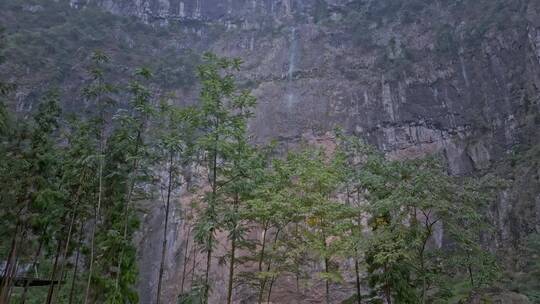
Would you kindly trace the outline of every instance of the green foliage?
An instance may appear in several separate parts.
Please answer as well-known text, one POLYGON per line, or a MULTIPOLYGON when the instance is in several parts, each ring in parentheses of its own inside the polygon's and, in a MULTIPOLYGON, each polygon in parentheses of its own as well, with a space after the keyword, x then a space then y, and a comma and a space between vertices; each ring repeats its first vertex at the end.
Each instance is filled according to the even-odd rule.
POLYGON ((526 252, 529 257, 524 268, 527 274, 525 278, 521 280, 524 284, 524 292, 529 298, 534 303, 540 303, 540 238, 540 234, 531 234, 527 240, 526 248, 526 252))
POLYGON ((135 71, 133 80, 129 85, 128 89, 131 94, 130 106, 129 110, 121 110, 113 117, 114 130, 107 140, 106 159, 104 170, 104 203, 107 207, 104 211, 105 220, 97 237, 97 244, 100 254, 109 258, 99 261, 101 276, 97 281, 104 291, 103 295, 105 303, 136 303, 138 296, 133 287, 137 281, 136 249, 132 243, 133 235, 139 226, 139 221, 132 206, 134 200, 141 200, 146 198, 148 194, 144 191, 139 191, 137 186, 149 180, 145 167, 149 164, 145 159, 148 147, 143 136, 148 121, 154 114, 155 110, 152 103, 152 94, 143 83, 152 76, 148 69, 142 68, 135 71))
POLYGON ((519 267, 515 273, 506 272, 502 279, 505 284, 509 286, 511 290, 521 293, 526 295, 532 303, 540 303, 540 235, 537 233, 532 233, 524 239, 520 247, 521 257, 519 267))
MULTIPOLYGON (((253 148, 248 142, 247 131, 247 121, 253 114, 252 110, 257 100, 247 91, 238 91, 233 72, 237 72, 242 62, 238 59, 221 58, 207 52, 203 57, 206 62, 198 68, 198 75, 203 85, 200 96, 200 135, 196 142, 204 159, 203 163, 208 171, 208 182, 212 190, 206 192, 203 209, 195 227, 195 238, 207 255, 208 259, 205 275, 205 284, 204 301, 207 302, 209 285, 208 276, 211 265, 212 251, 215 244, 214 232, 218 229, 225 229, 228 233, 232 248, 243 241, 244 230, 240 225, 239 210, 246 196, 251 195, 253 184, 256 180, 252 173, 256 170, 260 159, 253 148)), ((232 266, 228 283, 232 284, 234 268, 232 266)), ((234 263, 234 248, 232 250, 230 263, 234 263)), ((230 284, 229 293, 233 292, 230 284)))
POLYGON ((38 108, 33 120, 30 142, 30 148, 27 155, 27 160, 29 164, 29 175, 28 186, 34 189, 27 193, 28 197, 27 211, 31 213, 28 220, 38 231, 46 226, 53 233, 58 233, 62 224, 58 219, 62 218, 65 212, 64 207, 64 203, 66 199, 66 194, 61 187, 61 164, 63 160, 63 153, 56 144, 54 137, 59 126, 60 110, 58 103, 58 94, 53 91, 48 94, 38 108))
POLYGON ((458 263, 453 258, 463 261, 463 273, 470 267, 474 267, 470 274, 475 280, 473 288, 491 282, 494 278, 490 272, 493 266, 482 264, 479 260, 485 261, 489 255, 478 246, 477 236, 483 228, 484 221, 477 212, 486 200, 479 187, 469 182, 457 182, 445 173, 443 164, 435 159, 418 160, 405 162, 385 162, 379 156, 367 160, 361 179, 369 193, 369 207, 372 218, 370 226, 374 232, 368 251, 368 262, 372 286, 379 286, 386 297, 404 298, 400 301, 413 303, 429 296, 429 288, 436 291, 442 288, 439 284, 445 281, 444 276, 452 277, 458 263), (453 250, 439 251, 433 242, 436 229, 443 229, 447 238, 451 239, 453 250), (461 260, 464 255, 478 260, 461 260))
MULTIPOLYGON (((150 160, 145 140, 150 121, 156 112, 152 103, 152 94, 142 83, 152 76, 147 69, 136 69, 134 79, 126 90, 132 97, 128 109, 119 109, 112 119, 106 114, 114 104, 113 95, 120 90, 120 86, 110 84, 103 68, 109 63, 109 57, 102 52, 95 52, 92 57, 93 64, 89 68, 90 79, 82 93, 82 99, 94 107, 96 113, 82 117, 62 117, 59 104, 60 95, 54 91, 45 95, 31 121, 15 120, 15 129, 1 142, 2 160, 0 171, 3 189, 0 193, 2 208, 2 238, 16 237, 17 242, 0 247, 3 255, 18 249, 19 258, 37 266, 43 257, 57 261, 52 268, 39 267, 50 278, 68 277, 67 272, 73 270, 72 280, 79 280, 72 286, 83 289, 81 282, 89 277, 91 301, 106 303, 138 303, 138 296, 133 287, 137 281, 136 250, 132 243, 133 234, 138 228, 138 216, 132 206, 132 201, 144 199, 149 194, 138 186, 148 182, 148 164, 150 160), (67 258, 74 255, 87 255, 85 260, 92 265, 87 276, 78 274, 67 258), (83 230, 92 231, 89 248, 73 239, 82 238, 83 230), (90 228, 85 227, 90 221, 90 228)), ((66 302, 72 295, 80 300, 80 295, 74 295, 74 290, 61 284, 53 293, 52 297, 66 302)), ((15 290, 15 299, 25 297, 32 302, 33 296, 22 290, 15 290)), ((80 257, 77 261, 79 271, 84 268, 80 257)))
POLYGON ((178 304, 202 304, 203 302, 203 293, 204 293, 201 287, 197 286, 193 286, 190 291, 189 293, 181 294, 178 299, 178 304))

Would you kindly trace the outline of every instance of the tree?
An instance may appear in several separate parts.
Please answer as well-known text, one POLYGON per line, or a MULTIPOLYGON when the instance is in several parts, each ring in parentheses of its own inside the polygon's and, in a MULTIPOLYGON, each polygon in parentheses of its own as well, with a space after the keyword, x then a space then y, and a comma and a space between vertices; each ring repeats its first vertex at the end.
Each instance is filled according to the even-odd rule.
POLYGON ((180 109, 176 107, 162 104, 159 115, 162 123, 159 125, 158 134, 158 142, 154 153, 158 155, 158 162, 165 163, 166 169, 168 175, 165 182, 166 186, 165 194, 163 195, 165 202, 165 222, 163 228, 163 240, 159 273, 156 304, 161 302, 161 288, 165 263, 165 259, 167 246, 167 237, 169 216, 171 204, 171 196, 175 190, 181 185, 181 169, 191 163, 194 155, 195 139, 195 132, 198 125, 199 113, 196 108, 190 107, 180 109))
POLYGON ((342 281, 339 270, 334 261, 343 244, 350 225, 349 211, 347 206, 337 199, 337 194, 342 188, 344 180, 343 172, 344 164, 340 155, 330 155, 319 150, 312 151, 308 150, 306 152, 289 155, 296 169, 293 185, 294 197, 293 201, 298 214, 301 218, 300 224, 302 228, 303 237, 307 251, 316 258, 321 259, 323 264, 323 271, 319 273, 325 284, 326 303, 330 303, 330 283, 342 281))
POLYGON ((90 255, 89 260, 87 286, 86 284, 84 304, 87 304, 90 298, 91 286, 94 272, 96 233, 101 223, 101 213, 103 193, 103 181, 105 161, 104 151, 107 139, 105 134, 106 122, 105 114, 107 107, 115 102, 110 98, 110 94, 114 92, 114 87, 105 81, 103 66, 109 62, 109 57, 100 51, 97 51, 92 54, 92 64, 89 69, 91 80, 89 84, 83 89, 83 96, 88 102, 93 103, 97 110, 97 114, 91 122, 95 124, 98 131, 96 135, 97 139, 97 145, 94 150, 98 160, 98 169, 95 173, 98 184, 95 190, 94 219, 90 239, 90 255))
MULTIPOLYGON (((244 219, 240 210, 244 209, 246 205, 246 201, 252 198, 254 189, 256 188, 262 177, 262 172, 265 167, 265 162, 263 156, 258 153, 248 142, 245 133, 245 122, 241 123, 238 127, 235 141, 231 141, 231 152, 229 156, 229 164, 224 170, 223 174, 225 179, 222 185, 225 199, 223 204, 219 210, 222 215, 223 219, 222 227, 227 231, 231 246, 229 266, 229 274, 227 298, 227 303, 232 303, 233 285, 235 279, 236 251, 240 244, 245 242, 245 233, 247 229, 244 224, 244 219)), ((249 95, 243 95, 246 97, 251 98, 249 95)))
POLYGON ((203 164, 208 170, 208 180, 211 190, 206 193, 205 202, 206 206, 198 218, 195 230, 195 238, 206 253, 206 268, 203 281, 203 302, 207 304, 210 288, 209 276, 211 269, 213 248, 215 244, 214 233, 221 223, 218 217, 218 205, 223 204, 224 192, 220 184, 229 182, 223 174, 225 168, 229 166, 234 144, 238 140, 239 130, 245 130, 246 119, 251 115, 250 109, 254 104, 255 100, 247 92, 237 93, 233 73, 239 69, 241 63, 239 59, 220 58, 207 52, 204 56, 205 63, 199 67, 198 72, 202 85, 200 96, 201 119, 200 136, 198 143, 203 156, 203 164))
MULTIPOLYGON (((257 272, 248 271, 241 274, 242 280, 249 284, 255 285, 258 289, 257 295, 258 303, 262 303, 264 298, 268 280, 271 280, 274 274, 272 271, 272 260, 273 252, 277 243, 280 232, 287 224, 290 218, 291 213, 291 209, 286 206, 286 198, 285 189, 290 185, 290 177, 289 170, 285 169, 286 163, 278 160, 270 160, 260 173, 258 182, 256 186, 252 191, 251 197, 246 200, 240 216, 246 222, 245 226, 260 227, 262 230, 262 240, 255 240, 252 245, 245 247, 251 254, 243 260, 248 263, 252 262, 257 264, 257 272)), ((271 147, 265 154, 270 154, 273 150, 271 147)))
POLYGON ((353 252, 355 283, 356 294, 348 300, 361 304, 362 302, 362 280, 360 271, 360 267, 363 262, 363 254, 366 246, 365 243, 366 239, 363 222, 363 218, 365 217, 364 198, 360 181, 360 177, 362 173, 362 167, 365 163, 368 156, 374 154, 374 148, 366 144, 359 138, 345 135, 340 129, 335 130, 337 147, 338 151, 344 159, 345 165, 343 169, 343 173, 345 181, 345 193, 346 195, 345 202, 351 211, 350 233, 348 239, 348 244, 349 252, 353 252))
MULTIPOLYGON (((85 223, 95 218, 95 193, 99 186, 99 176, 96 174, 99 170, 101 159, 100 155, 96 154, 96 148, 99 147, 100 133, 100 125, 95 123, 93 118, 86 119, 84 118, 73 117, 69 119, 67 134, 66 136, 67 146, 62 171, 63 171, 62 182, 64 190, 69 198, 67 201, 66 212, 71 213, 71 216, 68 228, 68 240, 65 245, 62 259, 63 263, 61 267, 60 278, 67 281, 65 274, 68 266, 68 258, 75 249, 76 253, 75 264, 69 290, 64 296, 67 298, 69 303, 73 303, 75 295, 75 287, 83 291, 84 287, 78 276, 80 256, 84 246, 81 240, 85 235, 84 230, 85 223), (74 239, 77 234, 78 238, 74 245, 70 248, 69 241, 72 237, 74 239)), ((58 295, 65 288, 69 284, 62 284, 59 287, 58 295)), ((84 300, 79 298, 80 294, 77 294, 78 301, 82 302, 84 300)))
POLYGON ((319 261, 324 267, 319 273, 326 286, 326 300, 330 299, 330 283, 340 281, 341 276, 336 261, 343 254, 349 237, 345 230, 350 230, 351 221, 350 213, 351 209, 338 199, 337 195, 343 185, 343 159, 340 155, 326 153, 321 150, 307 148, 301 152, 288 154, 285 160, 274 160, 271 166, 265 171, 263 180, 255 189, 252 199, 248 201, 244 217, 262 227, 263 231, 262 241, 253 248, 253 256, 248 260, 258 262, 258 272, 254 279, 258 288, 258 302, 265 300, 270 301, 273 284, 280 273, 293 273, 299 280, 303 265, 309 260, 319 261), (270 233, 273 229, 273 237, 270 233))
POLYGON ((515 282, 516 286, 520 292, 526 294, 533 303, 540 303, 540 234, 536 233, 531 233, 524 241, 523 247, 524 260, 525 262, 522 266, 522 272, 515 282))
MULTIPOLYGON (((387 302, 394 300, 400 303, 425 303, 433 293, 442 288, 439 284, 446 270, 455 266, 445 262, 452 260, 443 257, 442 243, 438 243, 435 238, 436 232, 444 232, 450 249, 457 248, 476 256, 482 254, 482 249, 478 247, 475 237, 479 232, 484 222, 478 211, 485 199, 478 188, 448 175, 444 169, 444 163, 433 157, 408 161, 387 161, 378 155, 371 155, 364 166, 360 179, 364 188, 368 193, 369 211, 371 215, 370 225, 372 229, 372 235, 367 253, 367 260, 369 267, 371 286, 382 291, 387 302)), ((457 254, 457 251, 451 250, 447 253, 457 254)))
POLYGON ((152 102, 152 92, 141 82, 150 80, 151 72, 144 68, 135 70, 134 80, 129 84, 129 91, 131 98, 128 109, 119 109, 113 119, 112 131, 108 141, 105 153, 107 160, 104 167, 103 201, 107 207, 103 210, 104 214, 102 229, 97 237, 97 242, 102 258, 99 262, 99 269, 100 275, 97 279, 98 286, 103 291, 99 298, 106 303, 113 303, 138 302, 138 296, 133 287, 137 280, 136 251, 132 242, 132 237, 139 225, 139 221, 133 207, 133 201, 145 199, 149 193, 143 188, 137 186, 142 185, 150 179, 150 173, 148 169, 148 146, 145 140, 145 134, 148 122, 155 112, 155 108, 152 102))
MULTIPOLYGON (((58 130, 59 124, 60 109, 58 105, 58 94, 53 91, 46 95, 34 115, 30 125, 14 134, 16 139, 15 143, 7 145, 7 150, 11 163, 2 169, 15 170, 2 172, 6 178, 6 186, 13 187, 2 192, 2 202, 3 208, 13 208, 13 212, 7 209, 5 215, 9 215, 13 219, 7 221, 9 232, 12 236, 4 270, 2 284, 0 288, 0 304, 9 301, 14 277, 17 272, 17 264, 23 259, 25 252, 32 247, 34 235, 40 235, 43 241, 55 239, 57 244, 61 244, 62 238, 58 233, 62 226, 62 222, 57 219, 62 217, 65 196, 61 189, 60 176, 60 166, 62 155, 52 136, 58 130), (14 200, 12 205, 4 199, 14 200)), ((55 263, 50 277, 55 277, 57 263, 55 263)), ((54 288, 52 285, 49 291, 50 297, 54 288)))

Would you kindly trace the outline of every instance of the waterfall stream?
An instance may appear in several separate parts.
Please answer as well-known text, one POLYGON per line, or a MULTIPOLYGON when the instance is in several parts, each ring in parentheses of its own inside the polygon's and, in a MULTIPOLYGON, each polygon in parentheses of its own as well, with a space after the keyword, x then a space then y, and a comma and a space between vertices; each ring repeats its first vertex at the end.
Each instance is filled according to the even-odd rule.
POLYGON ((298 46, 297 31, 295 27, 292 27, 290 31, 290 43, 288 61, 289 61, 288 65, 287 78, 287 87, 286 91, 287 91, 286 97, 287 101, 287 106, 290 107, 296 102, 296 97, 294 93, 291 88, 292 83, 294 79, 294 74, 297 63, 298 58, 298 46))

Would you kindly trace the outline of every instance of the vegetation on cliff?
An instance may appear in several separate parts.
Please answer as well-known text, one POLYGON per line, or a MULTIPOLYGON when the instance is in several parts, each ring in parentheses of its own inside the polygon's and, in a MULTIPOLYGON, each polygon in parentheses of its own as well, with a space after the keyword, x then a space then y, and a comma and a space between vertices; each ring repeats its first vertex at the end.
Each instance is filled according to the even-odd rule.
MULTIPOLYGON (((150 199, 165 188, 166 208, 170 210, 171 196, 189 175, 201 185, 189 190, 204 195, 194 201, 194 241, 207 258, 204 268, 189 270, 195 274, 188 291, 178 296, 181 303, 205 303, 214 283, 210 275, 217 233, 224 232, 228 235, 229 253, 220 259, 229 265, 227 302, 232 303, 236 286, 248 286, 259 304, 271 300, 274 283, 281 277, 295 277, 299 291, 303 284, 322 282, 328 303, 335 286, 348 286, 357 292, 347 301, 357 303, 378 302, 419 303, 455 301, 469 292, 490 285, 498 276, 498 270, 492 254, 483 247, 480 236, 489 230, 481 213, 489 199, 490 184, 478 179, 454 178, 446 173, 444 164, 437 158, 391 161, 356 138, 335 133, 335 146, 305 146, 284 155, 272 147, 258 147, 250 144, 247 123, 256 100, 249 92, 237 89, 234 76, 242 61, 205 55, 205 64, 198 68, 202 87, 199 107, 179 108, 163 100, 156 100, 154 90, 144 85, 153 75, 148 69, 136 69, 128 86, 110 82, 106 71, 111 62, 105 54, 96 51, 86 62, 90 80, 81 93, 80 103, 91 104, 92 112, 79 115, 62 115, 59 105, 60 92, 52 90, 46 94, 31 119, 24 119, 4 110, 1 156, 2 254, 4 262, 1 295, 2 302, 93 303, 138 303, 135 287, 137 280, 136 254, 133 237, 140 219, 135 202, 150 199), (51 281, 48 287, 32 287, 32 280, 18 283, 21 277, 36 274, 51 281), (263 229, 262 238, 254 238, 249 232, 263 229), (196 175, 187 168, 203 168, 203 175, 196 175), (118 98, 128 98, 127 102, 118 102, 118 98), (355 267, 346 267, 351 260, 355 267)), ((162 260, 167 249, 167 211, 165 223, 162 260)), ((155 281, 162 282, 163 263, 155 281)), ((11 90, 3 90, 4 99, 13 96, 11 90)))

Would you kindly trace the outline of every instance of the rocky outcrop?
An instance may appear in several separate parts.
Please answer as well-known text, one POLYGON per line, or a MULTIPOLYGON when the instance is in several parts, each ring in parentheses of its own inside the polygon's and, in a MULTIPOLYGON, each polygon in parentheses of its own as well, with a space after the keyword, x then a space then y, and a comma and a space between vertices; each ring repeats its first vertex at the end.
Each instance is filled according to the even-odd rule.
MULTIPOLYGON (((447 155, 452 172, 459 174, 489 167, 490 163, 502 157, 508 150, 521 142, 526 115, 536 115, 539 110, 537 99, 540 82, 540 26, 538 4, 533 1, 463 1, 459 3, 434 3, 430 1, 416 0, 409 4, 397 4, 393 1, 343 0, 115 0, 69 0, 73 7, 96 5, 116 14, 138 17, 148 23, 156 25, 177 25, 179 30, 197 33, 197 37, 176 37, 179 50, 191 46, 200 51, 207 48, 222 55, 242 57, 245 61, 243 74, 246 84, 259 98, 256 120, 252 121, 251 128, 258 142, 278 138, 284 141, 298 141, 305 132, 322 134, 338 126, 365 138, 395 156, 409 156, 440 151, 447 155), (460 9, 467 6, 467 13, 460 9)), ((192 99, 195 94, 182 93, 192 99)))

